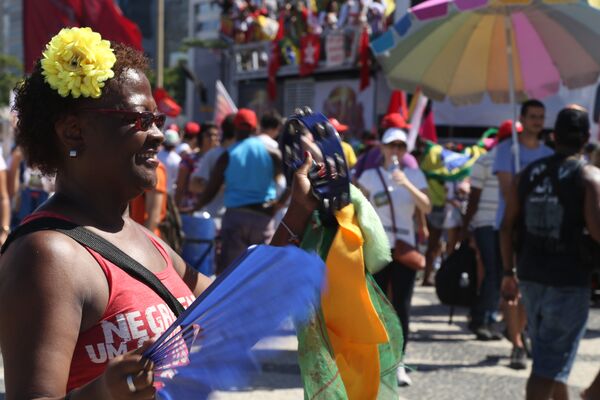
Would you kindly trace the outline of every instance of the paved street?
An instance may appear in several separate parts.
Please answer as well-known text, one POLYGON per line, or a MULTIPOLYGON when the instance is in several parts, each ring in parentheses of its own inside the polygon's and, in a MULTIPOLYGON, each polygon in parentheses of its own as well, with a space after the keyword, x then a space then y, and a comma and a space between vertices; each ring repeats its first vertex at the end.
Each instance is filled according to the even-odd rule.
MULTIPOLYGON (((453 325, 448 325, 448 309, 438 304, 432 288, 417 288, 413 302, 414 316, 412 326, 412 339, 406 361, 415 371, 411 373, 413 386, 401 389, 401 400, 444 400, 519 399, 524 397, 524 386, 529 371, 515 371, 507 368, 510 346, 507 341, 493 342, 479 342, 473 340, 474 336, 466 332, 466 315, 462 309, 455 316, 453 325)), ((270 360, 263 363, 263 374, 256 379, 251 388, 233 392, 216 393, 213 398, 219 400, 303 400, 298 367, 296 363, 296 339, 290 327, 281 330, 279 335, 264 341, 256 347, 261 356, 270 360)), ((587 334, 581 346, 570 380, 572 399, 577 399, 580 390, 590 382, 600 367, 600 308, 593 308, 591 314, 587 334)), ((3 393, 4 384, 2 380, 0 387, 3 393)))

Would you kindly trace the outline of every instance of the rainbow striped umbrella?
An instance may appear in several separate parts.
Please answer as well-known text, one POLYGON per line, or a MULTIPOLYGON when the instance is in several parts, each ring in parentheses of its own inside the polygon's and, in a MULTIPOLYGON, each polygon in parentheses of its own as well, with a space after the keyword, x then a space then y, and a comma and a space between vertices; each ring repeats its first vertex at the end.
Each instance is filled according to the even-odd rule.
POLYGON ((510 102, 510 76, 509 59, 511 59, 515 99, 541 98, 557 92, 561 83, 572 89, 596 83, 600 72, 600 11, 587 1, 551 0, 430 0, 412 8, 390 29, 370 44, 392 86, 410 91, 420 87, 428 97, 440 101, 447 97, 455 104, 471 104, 480 102, 484 94, 488 93, 492 101, 499 103, 510 102))
POLYGON ((595 83, 600 75, 600 19, 599 0, 489 0, 430 0, 412 8, 386 32, 371 43, 371 47, 391 86, 412 92, 419 88, 430 98, 441 101, 447 98, 456 105, 480 103, 486 92, 495 103, 514 103, 530 98, 542 98, 557 92, 562 83, 569 88, 576 88, 595 83))

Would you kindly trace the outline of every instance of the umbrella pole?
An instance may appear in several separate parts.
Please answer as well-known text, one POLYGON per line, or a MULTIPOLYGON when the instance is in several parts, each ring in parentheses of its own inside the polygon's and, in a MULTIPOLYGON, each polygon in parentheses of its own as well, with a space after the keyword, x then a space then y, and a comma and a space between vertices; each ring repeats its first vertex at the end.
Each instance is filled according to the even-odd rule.
POLYGON ((513 117, 512 126, 513 153, 514 157, 515 174, 520 171, 520 155, 518 138, 516 130, 517 116, 517 112, 515 90, 514 72, 513 65, 512 27, 511 20, 508 10, 504 18, 506 35, 506 44, 507 42, 506 50, 508 66, 509 90, 509 101, 511 105, 513 117))

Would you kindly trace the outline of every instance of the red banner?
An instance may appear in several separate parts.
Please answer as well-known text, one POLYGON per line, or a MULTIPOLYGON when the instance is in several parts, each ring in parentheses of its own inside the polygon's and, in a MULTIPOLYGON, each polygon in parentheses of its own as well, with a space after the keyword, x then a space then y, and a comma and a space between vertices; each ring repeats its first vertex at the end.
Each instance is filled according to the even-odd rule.
POLYGON ((304 76, 312 74, 318 65, 320 57, 320 51, 321 45, 320 36, 315 34, 310 34, 302 36, 300 43, 300 66, 299 68, 300 76, 304 76))
POLYGON ((45 46, 55 34, 65 27, 89 27, 101 34, 103 38, 112 41, 123 43, 142 51, 142 36, 137 25, 125 17, 113 0, 23 0, 24 53, 24 64, 26 72, 31 72, 35 63, 40 57, 45 46))
POLYGON ((278 23, 279 24, 277 33, 271 44, 271 54, 268 66, 268 74, 267 91, 270 99, 275 100, 277 96, 277 81, 276 76, 281 64, 281 51, 279 42, 284 38, 284 25, 285 21, 283 11, 279 17, 278 23))
POLYGON ((361 33, 359 44, 359 61, 361 65, 360 72, 360 91, 364 90, 369 86, 370 82, 370 56, 369 37, 368 28, 364 27, 361 33))

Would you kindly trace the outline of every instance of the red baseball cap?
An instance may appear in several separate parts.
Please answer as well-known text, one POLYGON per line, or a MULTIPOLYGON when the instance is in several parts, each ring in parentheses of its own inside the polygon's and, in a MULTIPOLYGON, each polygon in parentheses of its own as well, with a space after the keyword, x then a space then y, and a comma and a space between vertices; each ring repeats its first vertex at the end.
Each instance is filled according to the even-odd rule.
MULTIPOLYGON (((502 122, 502 123, 499 127, 497 134, 497 140, 498 142, 503 140, 511 136, 512 134, 512 120, 506 120, 502 122)), ((521 123, 517 121, 516 125, 516 129, 517 133, 521 133, 523 130, 522 124, 521 123)))
POLYGON ((258 122, 256 114, 253 110, 245 108, 238 109, 238 111, 234 119, 234 125, 237 130, 254 130, 257 128, 258 122))
POLYGON ((406 120, 401 114, 396 112, 397 113, 390 113, 385 115, 382 119, 381 124, 381 128, 387 129, 392 128, 409 129, 411 124, 407 124, 406 120))
POLYGON ((180 130, 179 126, 177 124, 173 123, 174 124, 170 124, 167 128, 168 129, 173 130, 177 132, 181 131, 180 130))
POLYGON ((201 128, 200 124, 199 124, 195 122, 191 121, 187 123, 186 124, 184 130, 185 134, 190 135, 195 135, 199 134, 201 128))
POLYGON ((342 133, 346 132, 349 128, 349 126, 341 123, 335 118, 329 118, 329 121, 334 128, 338 133, 342 133))

